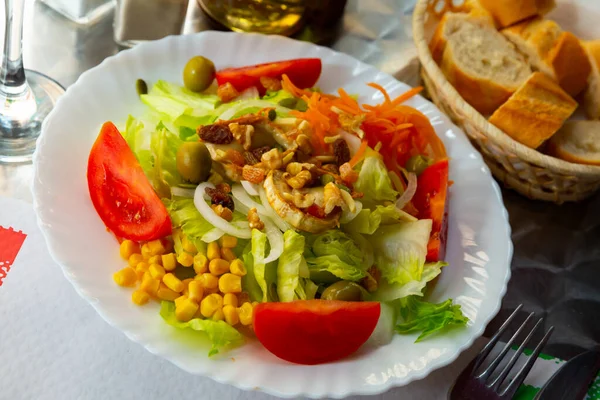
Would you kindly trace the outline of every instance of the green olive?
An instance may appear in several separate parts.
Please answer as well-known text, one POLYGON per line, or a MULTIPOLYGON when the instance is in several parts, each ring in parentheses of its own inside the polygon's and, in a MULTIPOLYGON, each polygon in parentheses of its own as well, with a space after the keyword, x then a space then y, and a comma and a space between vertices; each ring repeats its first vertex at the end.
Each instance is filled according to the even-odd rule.
POLYGON ((410 172, 414 172, 417 176, 421 174, 427 167, 431 165, 432 161, 430 158, 421 155, 417 155, 409 158, 406 164, 406 169, 410 172))
POLYGON ((326 288, 321 295, 321 299, 326 300, 356 301, 362 301, 362 296, 363 290, 360 285, 350 281, 339 281, 334 283, 326 288))
POLYGON ((184 142, 177 151, 176 160, 177 170, 185 180, 194 183, 200 183, 207 180, 210 174, 212 163, 209 151, 203 143, 199 142, 184 142))
POLYGON ((288 97, 290 98, 285 98, 279 101, 278 104, 279 105, 287 108, 294 109, 296 106, 298 100, 294 97, 288 97))
POLYGON ((307 111, 308 107, 308 106, 305 100, 302 99, 298 99, 298 100, 295 107, 296 110, 303 112, 307 111))
POLYGON ((183 80, 186 88, 194 92, 201 92, 210 86, 215 76, 215 67, 212 61, 202 56, 197 56, 190 59, 185 66, 183 73, 183 80))

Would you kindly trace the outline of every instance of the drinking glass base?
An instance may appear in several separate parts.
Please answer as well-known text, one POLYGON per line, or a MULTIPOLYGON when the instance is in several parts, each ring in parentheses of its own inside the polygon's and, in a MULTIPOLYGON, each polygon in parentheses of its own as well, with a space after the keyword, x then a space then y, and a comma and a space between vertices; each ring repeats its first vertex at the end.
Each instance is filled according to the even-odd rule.
POLYGON ((19 163, 31 161, 38 137, 41 132, 42 122, 54 107, 59 97, 64 93, 65 89, 58 83, 52 79, 38 72, 26 70, 27 81, 30 91, 26 98, 10 99, 0 94, 0 111, 0 157, 0 163, 19 163))

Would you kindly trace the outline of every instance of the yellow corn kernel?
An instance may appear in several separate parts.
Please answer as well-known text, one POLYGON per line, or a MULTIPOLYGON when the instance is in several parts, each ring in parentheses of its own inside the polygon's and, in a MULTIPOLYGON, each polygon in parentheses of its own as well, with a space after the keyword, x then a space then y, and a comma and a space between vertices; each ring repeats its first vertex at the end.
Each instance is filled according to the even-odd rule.
POLYGON ((142 280, 143 277, 146 271, 148 271, 149 265, 144 261, 142 261, 135 267, 135 271, 138 277, 138 280, 142 280))
POLYGON ((161 256, 162 264, 162 265, 166 271, 171 271, 175 269, 177 265, 177 262, 175 253, 170 253, 161 256))
POLYGON ((220 321, 224 320, 224 313, 222 309, 223 308, 220 308, 216 310, 212 317, 212 320, 215 321, 220 321))
POLYGON ((209 273, 202 273, 204 274, 197 275, 194 279, 199 281, 204 289, 214 289, 218 288, 218 278, 215 276, 209 273))
POLYGON ((130 267, 126 267, 113 274, 113 278, 116 283, 121 286, 133 286, 137 281, 138 277, 135 270, 130 267))
POLYGON ((155 264, 162 265, 162 256, 160 255, 154 255, 149 258, 147 262, 149 263, 147 264, 155 264))
POLYGON ((193 265, 193 255, 189 253, 185 252, 181 252, 181 253, 177 255, 177 260, 181 265, 185 267, 189 267, 193 265))
POLYGON ((152 277, 149 272, 146 272, 143 277, 141 282, 140 289, 152 296, 156 296, 160 285, 160 281, 153 278, 152 277))
POLYGON ((165 253, 165 248, 161 240, 160 239, 156 239, 151 241, 147 243, 150 253, 152 256, 161 255, 165 253))
POLYGON ((218 259, 221 258, 221 255, 219 246, 217 242, 212 242, 208 244, 207 249, 207 258, 210 260, 218 259))
POLYGON ((219 243, 222 249, 225 248, 230 248, 228 249, 235 248, 237 245, 237 238, 233 236, 225 235, 219 239, 219 243))
POLYGON ((236 295, 232 293, 227 293, 223 295, 224 299, 224 305, 230 305, 236 307, 238 306, 238 299, 236 295))
POLYGON ((241 276, 245 276, 247 272, 246 268, 243 262, 240 259, 236 259, 230 263, 230 272, 235 275, 241 276))
POLYGON ((218 258, 210 261, 209 265, 209 269, 210 273, 216 276, 222 275, 223 274, 229 271, 229 264, 230 263, 225 260, 218 258))
POLYGON ((240 306, 242 307, 237 308, 239 319, 241 323, 241 324, 246 326, 252 324, 253 316, 253 308, 251 304, 249 303, 245 303, 240 306))
POLYGON ((188 295, 188 291, 189 283, 195 279, 192 278, 189 278, 182 280, 183 286, 184 284, 182 292, 184 295, 188 295))
POLYGON ((239 317, 238 312, 235 306, 227 304, 228 305, 224 305, 222 311, 224 315, 225 320, 229 325, 234 326, 239 323, 239 317))
POLYGON ((223 299, 221 295, 215 293, 207 296, 200 302, 201 314, 206 318, 211 318, 216 311, 221 309, 223 305, 223 299))
POLYGON ((192 300, 198 303, 202 300, 204 292, 201 281, 193 280, 188 284, 188 297, 192 300))
POLYGON ((230 262, 236 259, 237 257, 233 251, 229 248, 222 248, 221 251, 221 257, 229 262, 230 262))
POLYGON ((179 321, 186 322, 193 318, 199 307, 197 303, 188 298, 187 298, 180 301, 176 306, 175 313, 176 317, 179 321))
POLYGON ((144 261, 144 259, 142 255, 138 253, 133 253, 128 259, 128 263, 130 267, 135 268, 140 262, 144 261))
POLYGON ((175 292, 180 293, 183 291, 184 286, 183 282, 179 279, 172 273, 168 273, 163 276, 162 281, 167 287, 175 292))
POLYGON ((132 293, 132 302, 140 306, 145 304, 149 302, 150 296, 145 291, 139 290, 137 290, 132 293))
POLYGON ((167 286, 163 283, 160 283, 159 287, 157 291, 157 297, 162 300, 173 301, 182 295, 178 292, 173 290, 167 286))
POLYGON ((130 240, 124 240, 120 245, 120 256, 124 259, 128 261, 131 255, 140 253, 140 249, 139 244, 130 240))
POLYGON ((145 244, 141 245, 141 254, 145 260, 147 260, 154 254, 151 254, 150 248, 148 245, 148 243, 143 243, 145 244))
POLYGON ((196 274, 201 274, 207 272, 208 268, 208 260, 206 256, 203 254, 199 253, 194 256, 193 260, 193 264, 194 270, 196 274))
POLYGON ((174 300, 174 301, 176 308, 178 307, 183 300, 188 298, 188 296, 186 295, 182 295, 180 296, 174 300))
POLYGON ((148 269, 148 270, 153 278, 158 280, 162 280, 166 273, 164 268, 161 266, 157 264, 151 264, 148 269))
POLYGON ((189 240, 187 236, 188 235, 182 235, 181 241, 184 252, 185 251, 192 254, 196 254, 198 251, 194 243, 189 240))
POLYGON ((219 278, 219 290, 223 293, 240 293, 242 290, 241 281, 241 277, 230 273, 226 273, 219 278))

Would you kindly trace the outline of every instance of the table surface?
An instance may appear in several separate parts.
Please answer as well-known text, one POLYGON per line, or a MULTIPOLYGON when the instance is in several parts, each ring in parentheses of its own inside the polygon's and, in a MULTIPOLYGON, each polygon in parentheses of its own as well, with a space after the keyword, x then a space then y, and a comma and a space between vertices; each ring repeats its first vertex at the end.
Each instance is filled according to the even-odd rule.
MULTIPOLYGON (((503 189, 504 202, 509 213, 515 251, 512 266, 512 278, 500 313, 488 328, 488 333, 498 328, 503 318, 520 303, 524 304, 524 309, 545 317, 546 327, 553 325, 556 330, 544 352, 566 359, 586 349, 600 345, 600 318, 596 318, 600 305, 600 291, 596 288, 600 281, 600 245, 600 196, 575 204, 557 205, 529 200, 507 189, 503 189)), ((45 73, 66 87, 74 83, 82 72, 95 66, 121 49, 113 41, 112 15, 89 27, 79 27, 39 2, 29 2, 26 9, 24 29, 24 67, 45 73)), ((414 85, 417 75, 413 60, 415 53, 410 35, 410 0, 380 0, 368 3, 360 0, 349 0, 343 22, 343 33, 332 46, 414 85)), ((32 164, 0 165, 0 195, 31 201, 30 185, 32 178, 32 164)))

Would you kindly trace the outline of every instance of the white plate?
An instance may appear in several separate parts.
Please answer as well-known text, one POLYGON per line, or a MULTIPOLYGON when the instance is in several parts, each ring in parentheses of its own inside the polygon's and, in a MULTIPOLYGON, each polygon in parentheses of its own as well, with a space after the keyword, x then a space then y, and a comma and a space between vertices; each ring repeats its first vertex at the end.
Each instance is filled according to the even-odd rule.
POLYGON ((471 321, 466 329, 457 329, 415 344, 415 335, 395 336, 390 344, 377 348, 364 348, 352 357, 336 363, 314 366, 293 365, 280 360, 254 342, 214 359, 208 359, 206 343, 192 342, 191 337, 164 324, 159 315, 157 305, 135 306, 130 300, 131 291, 117 287, 112 280, 112 273, 123 266, 115 239, 107 232, 90 201, 86 179, 86 167, 89 152, 102 123, 110 119, 121 124, 129 114, 140 115, 143 109, 135 90, 135 79, 142 78, 151 83, 159 79, 180 82, 183 66, 190 57, 201 54, 213 60, 218 68, 302 57, 320 57, 323 62, 323 72, 318 84, 324 91, 332 92, 343 86, 349 93, 358 93, 362 102, 379 103, 383 96, 365 85, 372 81, 379 83, 394 97, 409 89, 406 85, 381 72, 350 57, 326 48, 285 38, 233 33, 206 32, 200 34, 168 38, 138 46, 107 59, 99 66, 83 74, 59 101, 56 107, 44 123, 34 159, 35 175, 33 188, 36 213, 51 253, 79 294, 88 301, 106 321, 125 333, 129 338, 187 371, 244 389, 254 389, 281 396, 341 397, 353 394, 376 394, 424 377, 432 371, 450 363, 482 333, 486 325, 498 311, 509 279, 512 250, 509 225, 499 190, 488 169, 462 132, 429 102, 418 96, 407 102, 427 114, 446 145, 451 160, 450 177, 454 182, 450 190, 447 260, 451 265, 445 268, 429 298, 434 301, 452 298, 462 305, 465 314, 471 321))

